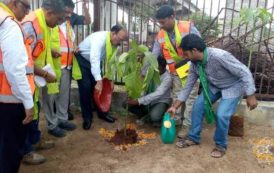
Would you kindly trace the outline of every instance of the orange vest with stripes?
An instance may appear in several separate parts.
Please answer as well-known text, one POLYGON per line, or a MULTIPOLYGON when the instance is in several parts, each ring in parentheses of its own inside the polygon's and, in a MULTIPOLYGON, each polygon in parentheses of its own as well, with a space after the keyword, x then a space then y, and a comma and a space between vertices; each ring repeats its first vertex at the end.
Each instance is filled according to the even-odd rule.
MULTIPOLYGON (((21 101, 13 95, 10 84, 9 83, 6 76, 4 67, 3 62, 3 54, 1 48, 0 49, 0 102, 5 103, 19 103, 23 102, 21 101)), ((28 39, 25 39, 24 42, 28 55, 28 63, 26 67, 26 72, 27 78, 32 92, 33 94, 35 89, 34 78, 34 63, 31 56, 31 45, 32 40, 28 39)), ((23 32, 19 24, 7 13, 1 8, 0 9, 1 18, 0 21, 0 28, 7 18, 11 18, 13 21, 17 23, 21 30, 23 35, 23 32)))
POLYGON ((45 49, 45 44, 43 39, 43 35, 40 25, 39 27, 39 22, 35 12, 31 12, 30 14, 25 17, 22 23, 24 31, 27 33, 32 33, 34 34, 30 35, 25 36, 30 39, 33 39, 33 41, 31 45, 31 55, 33 58, 33 60, 36 60, 45 49))
MULTIPOLYGON (((170 72, 172 73, 176 73, 175 64, 179 62, 175 58, 175 56, 180 57, 181 57, 183 61, 183 52, 182 50, 177 43, 173 46, 176 51, 176 55, 173 55, 167 47, 168 47, 166 42, 165 39, 165 35, 166 33, 162 28, 157 35, 157 40, 160 44, 160 48, 163 54, 163 55, 167 62, 169 69, 170 72)), ((189 34, 190 32, 191 22, 189 21, 179 21, 177 24, 181 37, 180 39, 189 34)))
POLYGON ((66 38, 61 30, 59 26, 59 36, 60 40, 61 60, 61 66, 62 68, 69 67, 69 69, 72 65, 73 53, 74 48, 73 50, 72 32, 72 28, 69 22, 70 21, 66 21, 66 38))

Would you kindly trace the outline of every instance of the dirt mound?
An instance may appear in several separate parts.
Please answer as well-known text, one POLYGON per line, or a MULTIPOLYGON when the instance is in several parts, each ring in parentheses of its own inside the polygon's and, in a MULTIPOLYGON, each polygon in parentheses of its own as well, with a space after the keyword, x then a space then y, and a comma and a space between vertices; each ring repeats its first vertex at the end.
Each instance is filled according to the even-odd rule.
POLYGON ((128 129, 130 128, 126 129, 126 134, 124 133, 124 129, 118 130, 117 129, 114 135, 109 141, 111 143, 116 144, 114 145, 119 145, 134 144, 138 142, 138 135, 136 130, 134 129, 128 129))
POLYGON ((244 133, 244 120, 243 116, 232 116, 230 122, 229 130, 228 134, 231 136, 234 136, 243 137, 244 133))

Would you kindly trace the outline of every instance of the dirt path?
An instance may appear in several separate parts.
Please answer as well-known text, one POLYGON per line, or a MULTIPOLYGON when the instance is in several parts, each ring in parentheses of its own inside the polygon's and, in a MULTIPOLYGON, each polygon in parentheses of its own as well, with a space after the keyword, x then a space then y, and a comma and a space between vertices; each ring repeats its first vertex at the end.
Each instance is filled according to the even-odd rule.
MULTIPOLYGON (((212 139, 214 128, 209 126, 204 127, 202 138, 201 145, 185 149, 179 149, 172 145, 166 145, 162 144, 158 134, 156 139, 150 140, 147 145, 136 147, 126 152, 114 150, 113 146, 109 144, 99 135, 98 130, 102 127, 109 129, 116 129, 119 123, 111 124, 107 124, 96 118, 93 126, 91 130, 85 131, 81 129, 82 121, 79 114, 74 121, 79 126, 76 130, 70 133, 65 137, 61 139, 52 138, 56 141, 56 148, 46 151, 40 151, 40 153, 46 156, 48 161, 42 165, 36 166, 22 165, 19 173, 163 173, 167 172, 172 173, 182 172, 187 173, 189 172, 194 173, 198 172, 221 173, 227 172, 238 173, 269 173, 274 172, 274 165, 263 168, 259 166, 252 152, 250 143, 248 141, 253 138, 260 137, 274 137, 274 131, 271 127, 255 126, 247 123, 245 127, 246 134, 244 138, 229 137, 229 147, 226 155, 220 159, 211 158, 209 154, 214 145, 212 139)), ((159 129, 148 126, 143 126, 138 128, 147 132, 155 132, 159 133, 159 129)), ((46 135, 45 121, 42 119, 41 126, 42 132, 46 135)), ((134 117, 130 120, 134 123, 134 117)))

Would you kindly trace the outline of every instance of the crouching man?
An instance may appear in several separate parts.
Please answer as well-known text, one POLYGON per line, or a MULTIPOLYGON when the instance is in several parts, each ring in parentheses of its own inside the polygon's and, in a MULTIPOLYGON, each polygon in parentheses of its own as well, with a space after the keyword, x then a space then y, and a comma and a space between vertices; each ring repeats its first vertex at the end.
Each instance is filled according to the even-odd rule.
POLYGON ((157 60, 158 61, 158 65, 159 71, 161 76, 160 77, 161 82, 160 85, 155 87, 155 90, 142 97, 138 98, 137 100, 133 100, 129 99, 128 101, 129 109, 132 113, 139 115, 146 115, 141 118, 142 119, 137 120, 137 124, 141 125, 145 123, 146 122, 151 122, 155 125, 159 125, 164 114, 170 105, 171 101, 172 101, 171 97, 172 77, 170 73, 166 70, 166 65, 167 65, 165 60, 163 57, 159 56, 157 60))

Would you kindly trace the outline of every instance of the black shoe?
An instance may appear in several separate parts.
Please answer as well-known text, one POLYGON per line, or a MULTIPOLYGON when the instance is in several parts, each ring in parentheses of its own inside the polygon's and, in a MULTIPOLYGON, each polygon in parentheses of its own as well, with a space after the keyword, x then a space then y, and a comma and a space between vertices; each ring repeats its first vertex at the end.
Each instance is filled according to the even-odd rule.
POLYGON ((85 130, 89 130, 91 126, 91 121, 84 121, 83 124, 83 129, 85 130))
POLYGON ((62 129, 70 131, 72 131, 76 129, 76 125, 67 121, 66 121, 59 123, 59 125, 58 126, 62 129))
POLYGON ((105 115, 107 116, 99 116, 99 118, 105 121, 110 123, 114 123, 116 119, 116 118, 113 117, 109 115, 105 115))
POLYGON ((74 116, 69 110, 68 113, 68 120, 74 120, 74 116))
POLYGON ((49 130, 48 129, 48 133, 51 135, 55 136, 56 137, 60 137, 58 138, 66 136, 66 131, 62 129, 57 126, 58 127, 53 128, 55 129, 49 130))

